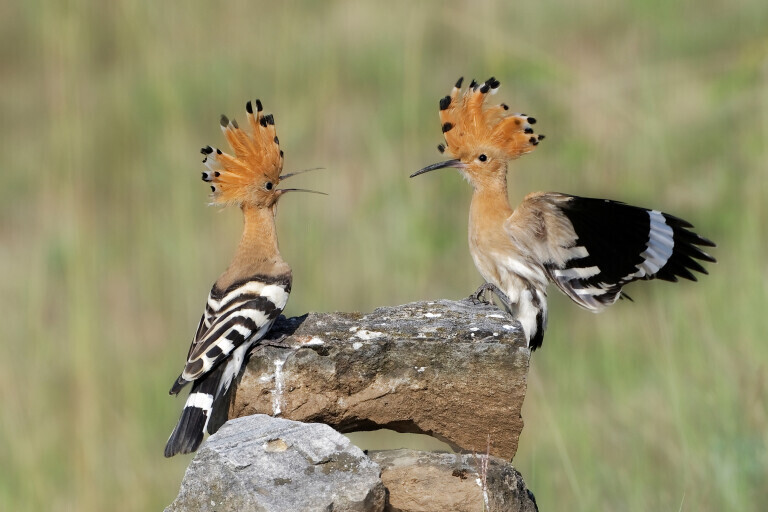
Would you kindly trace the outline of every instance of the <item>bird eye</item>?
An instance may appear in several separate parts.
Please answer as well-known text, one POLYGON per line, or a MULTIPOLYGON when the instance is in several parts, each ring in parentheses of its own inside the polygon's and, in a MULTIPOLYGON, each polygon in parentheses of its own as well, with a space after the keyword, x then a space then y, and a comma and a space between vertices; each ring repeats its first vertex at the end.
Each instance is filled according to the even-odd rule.
POLYGON ((484 162, 487 160, 487 156, 484 154, 480 154, 478 158, 479 161, 484 162))
POLYGON ((273 183, 271 182, 267 182, 265 185, 266 190, 272 190, 273 188, 273 183))

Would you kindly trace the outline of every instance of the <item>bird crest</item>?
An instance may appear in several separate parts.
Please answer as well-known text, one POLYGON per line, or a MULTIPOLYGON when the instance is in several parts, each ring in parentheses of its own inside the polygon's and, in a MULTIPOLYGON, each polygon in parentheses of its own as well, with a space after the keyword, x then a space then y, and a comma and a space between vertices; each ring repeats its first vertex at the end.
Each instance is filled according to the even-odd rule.
POLYGON ((492 153, 499 158, 514 159, 534 150, 544 135, 535 135, 532 125, 536 123, 535 118, 519 113, 511 113, 508 106, 503 103, 493 106, 485 106, 487 96, 495 94, 501 83, 493 77, 480 84, 473 80, 465 92, 461 96, 462 77, 456 83, 450 94, 439 101, 441 126, 447 144, 437 146, 441 153, 446 151, 455 158, 465 161, 476 157, 475 152, 492 153))
POLYGON ((218 205, 243 205, 272 206, 279 196, 277 186, 281 178, 280 173, 283 167, 283 152, 280 148, 273 115, 262 115, 263 107, 260 101, 255 100, 256 112, 250 100, 246 105, 247 117, 251 132, 241 129, 235 120, 222 115, 220 120, 221 128, 235 156, 233 156, 209 145, 201 149, 207 170, 202 173, 202 179, 211 184, 211 203, 218 205))

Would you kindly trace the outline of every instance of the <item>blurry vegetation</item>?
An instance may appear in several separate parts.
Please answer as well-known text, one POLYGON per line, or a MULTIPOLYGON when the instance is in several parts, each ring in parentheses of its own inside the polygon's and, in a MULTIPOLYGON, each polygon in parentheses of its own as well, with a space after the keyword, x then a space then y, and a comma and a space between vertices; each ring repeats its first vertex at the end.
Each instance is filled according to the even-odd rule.
POLYGON ((425 298, 465 296, 480 283, 465 244, 469 188, 454 171, 408 180, 408 173, 440 159, 437 103, 459 76, 501 79, 498 100, 539 118, 538 130, 549 136, 536 152, 510 165, 510 191, 514 202, 533 190, 551 190, 619 199, 664 210, 694 221, 699 232, 717 241, 717 263, 700 283, 635 285, 628 289, 636 303, 624 301, 598 317, 578 309, 553 290, 549 328, 543 349, 534 355, 517 464, 543 510, 756 510, 768 501, 768 129, 768 10, 764 0, 520 2, 348 2, 6 2, 0 5, 0 132, 3 186, 0 190, 0 250, 3 356, 0 360, 0 510, 159 510, 174 498, 189 456, 165 460, 161 452, 182 405, 166 393, 181 366, 211 283, 228 263, 240 232, 239 212, 206 208, 207 188, 200 180, 200 146, 224 143, 217 123, 220 112, 243 119, 245 100, 258 97, 275 116, 288 170, 322 166, 328 170, 297 177, 294 185, 327 191, 331 197, 285 197, 278 216, 281 250, 294 269, 295 285, 286 313, 292 316, 310 310, 361 310, 425 298))

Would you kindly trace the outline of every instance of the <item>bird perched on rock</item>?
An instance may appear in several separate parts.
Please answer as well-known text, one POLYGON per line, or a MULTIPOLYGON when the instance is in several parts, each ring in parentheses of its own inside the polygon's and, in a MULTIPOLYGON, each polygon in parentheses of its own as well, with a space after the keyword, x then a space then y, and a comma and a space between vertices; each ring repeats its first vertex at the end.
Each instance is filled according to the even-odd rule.
POLYGON ((535 149, 545 136, 534 133, 535 118, 511 112, 507 105, 484 106, 486 98, 497 92, 500 84, 494 77, 483 83, 472 82, 462 95, 460 78, 451 93, 439 101, 439 113, 446 144, 437 147, 454 158, 422 168, 410 177, 443 168, 457 168, 473 187, 469 219, 469 246, 474 263, 486 282, 474 295, 477 300, 488 290, 495 292, 505 307, 521 322, 531 349, 540 348, 547 322, 547 286, 550 281, 581 307, 597 312, 620 299, 624 285, 637 280, 661 279, 675 282, 679 277, 696 281, 693 271, 707 273, 697 260, 716 261, 698 246, 715 247, 714 243, 692 232, 688 222, 668 214, 615 201, 548 192, 530 193, 514 211, 507 197, 507 162, 535 149))
POLYGON ((226 421, 230 386, 238 374, 247 353, 269 330, 285 306, 291 291, 292 277, 291 269, 279 252, 275 224, 276 207, 279 199, 289 191, 311 191, 296 189, 277 188, 280 181, 298 173, 280 175, 283 167, 283 152, 280 148, 273 115, 262 115, 262 103, 256 99, 256 113, 250 100, 246 106, 251 133, 241 130, 236 121, 221 117, 221 128, 235 155, 230 155, 210 146, 201 149, 207 170, 202 173, 202 179, 211 184, 211 204, 240 206, 244 219, 243 233, 232 262, 213 285, 191 346, 184 369, 170 390, 170 395, 178 394, 188 383, 194 383, 179 420, 165 447, 165 457, 196 451, 201 443, 206 429, 212 434, 226 421))

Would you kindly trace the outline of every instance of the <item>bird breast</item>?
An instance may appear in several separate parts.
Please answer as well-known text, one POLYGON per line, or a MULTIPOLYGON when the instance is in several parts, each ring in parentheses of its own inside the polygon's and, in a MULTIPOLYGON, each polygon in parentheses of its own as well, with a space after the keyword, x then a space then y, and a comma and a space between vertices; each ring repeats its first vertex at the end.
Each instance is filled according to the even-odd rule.
POLYGON ((494 284, 506 293, 511 301, 515 303, 523 290, 534 288, 544 293, 548 283, 544 267, 533 258, 526 255, 524 249, 515 245, 513 240, 502 229, 490 230, 480 229, 476 226, 470 225, 469 236, 470 252, 476 267, 486 281, 494 284))

